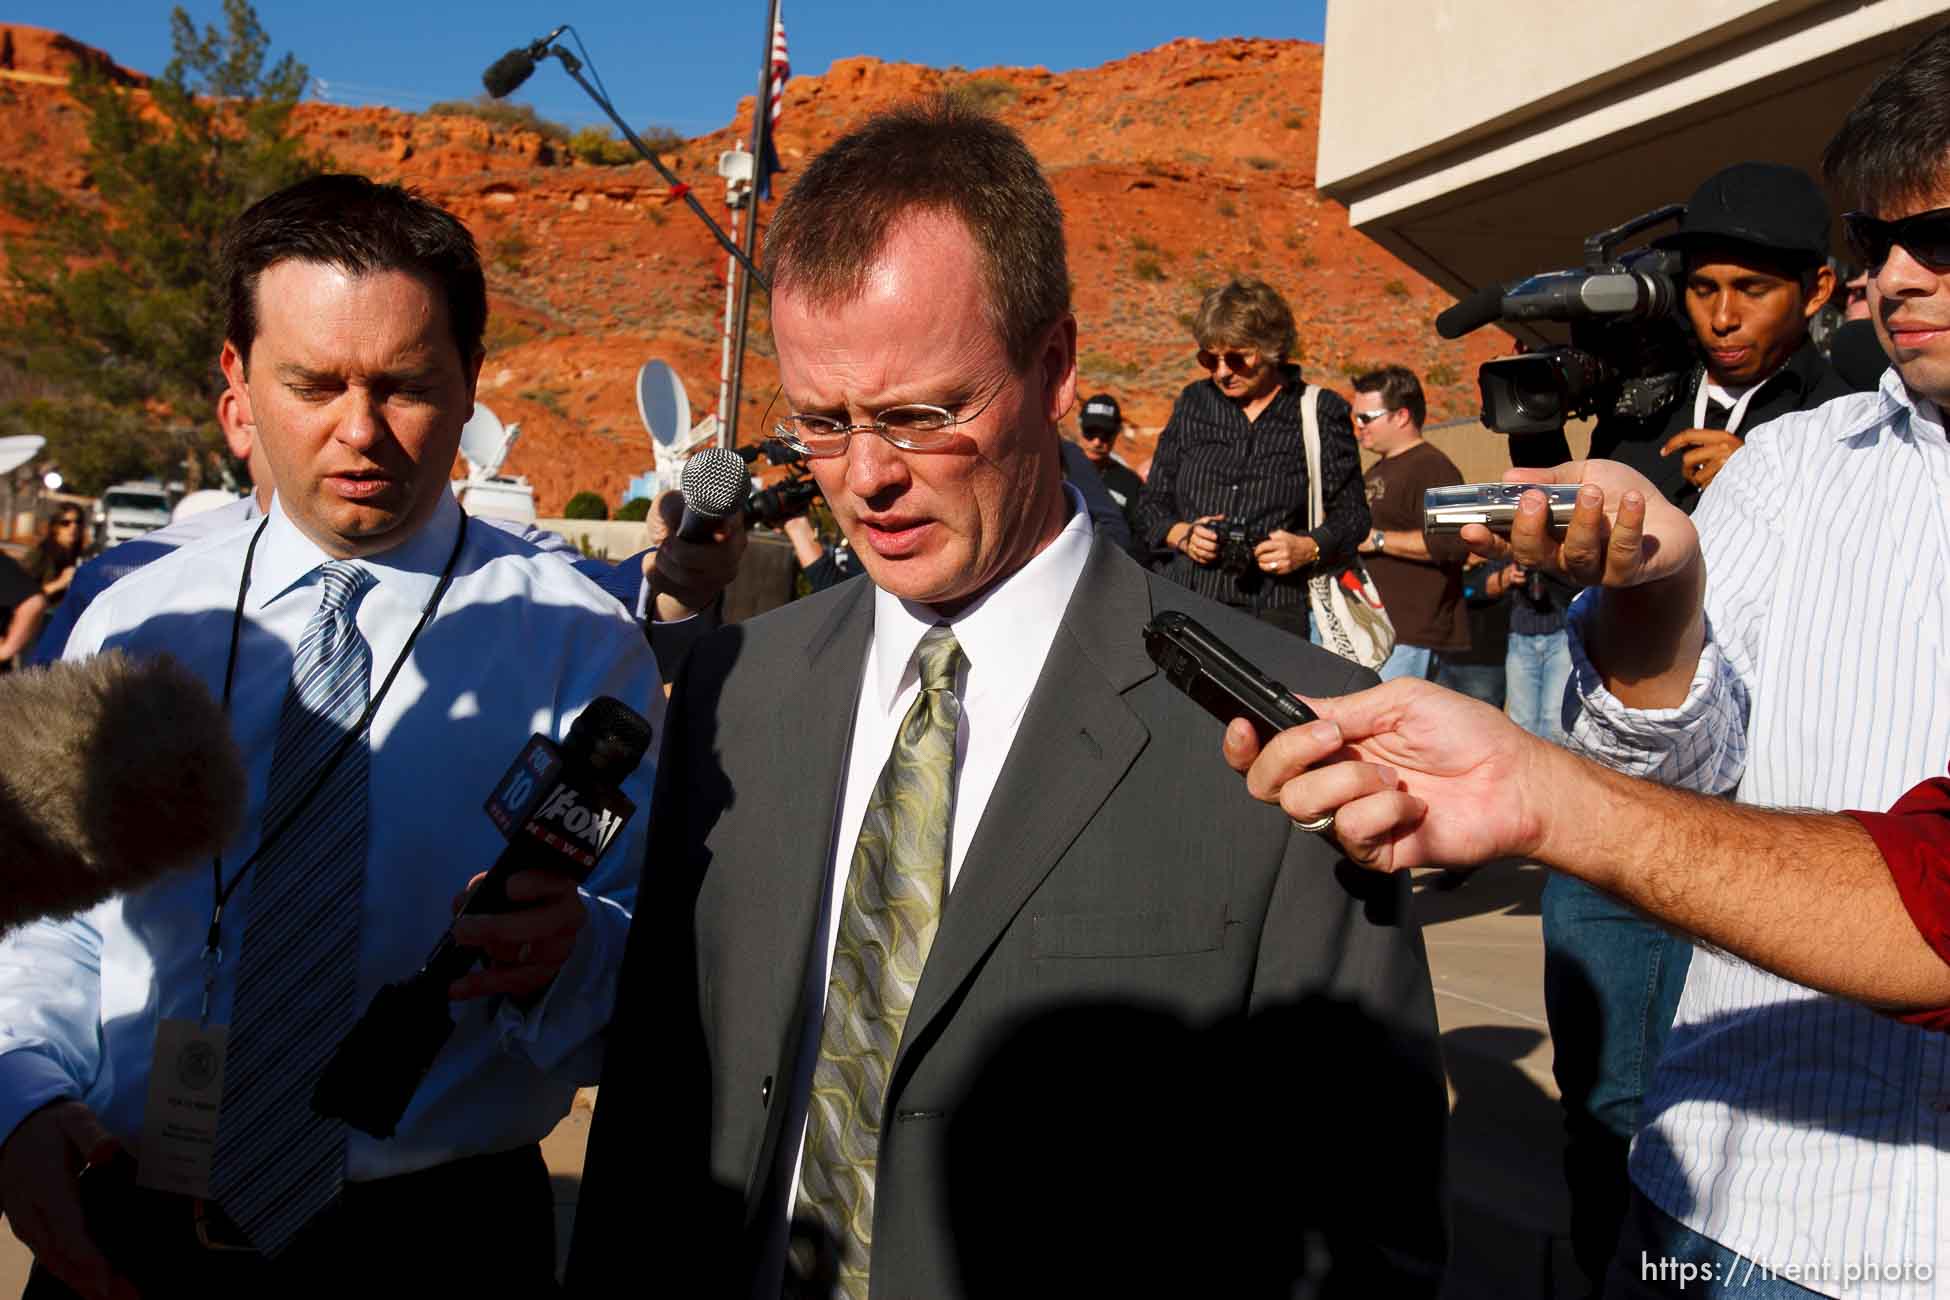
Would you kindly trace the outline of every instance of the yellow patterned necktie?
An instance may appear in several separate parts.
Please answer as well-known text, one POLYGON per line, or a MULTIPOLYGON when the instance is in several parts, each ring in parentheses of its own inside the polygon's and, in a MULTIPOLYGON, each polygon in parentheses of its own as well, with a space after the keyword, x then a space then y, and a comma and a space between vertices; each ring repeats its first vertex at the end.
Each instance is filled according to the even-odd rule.
POLYGON ((868 1288, 878 1147, 888 1076, 940 917, 945 890, 959 704, 952 691, 962 653, 948 626, 939 624, 923 636, 918 651, 921 691, 906 715, 869 801, 849 870, 829 979, 818 1058, 813 1077, 799 1194, 799 1214, 815 1222, 837 1254, 835 1294, 865 1300, 868 1288))

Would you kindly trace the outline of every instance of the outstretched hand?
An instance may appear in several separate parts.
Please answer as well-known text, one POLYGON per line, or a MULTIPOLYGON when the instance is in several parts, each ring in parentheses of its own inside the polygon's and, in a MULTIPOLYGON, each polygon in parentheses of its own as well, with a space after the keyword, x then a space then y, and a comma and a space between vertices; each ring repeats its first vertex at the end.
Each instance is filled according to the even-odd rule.
POLYGON ((1682 574, 1699 562, 1698 532, 1688 516, 1670 503, 1643 475, 1619 463, 1604 460, 1571 461, 1549 469, 1513 469, 1504 475, 1505 482, 1582 485, 1570 524, 1559 533, 1551 527, 1548 506, 1542 493, 1524 493, 1508 540, 1500 538, 1481 525, 1466 525, 1460 538, 1475 553, 1493 560, 1509 560, 1558 575, 1576 586, 1632 587, 1650 584, 1682 574))
POLYGON ((1351 696, 1307 700, 1322 720, 1280 733, 1262 749, 1248 723, 1235 719, 1223 739, 1226 762, 1246 776, 1249 793, 1263 802, 1276 804, 1298 822, 1334 814, 1331 832, 1349 858, 1361 866, 1385 872, 1424 866, 1461 867, 1534 854, 1547 832, 1552 767, 1563 753, 1525 733, 1492 707, 1424 681, 1403 678, 1351 696))

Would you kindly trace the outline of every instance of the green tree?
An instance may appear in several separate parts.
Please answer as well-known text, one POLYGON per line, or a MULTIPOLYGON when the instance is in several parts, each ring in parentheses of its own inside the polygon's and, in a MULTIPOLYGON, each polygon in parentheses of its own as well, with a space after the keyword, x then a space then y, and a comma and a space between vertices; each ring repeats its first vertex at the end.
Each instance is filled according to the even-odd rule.
POLYGON ((0 318, 0 370, 11 370, 40 394, 34 401, 0 401, 0 423, 47 435, 48 453, 80 490, 96 491, 136 464, 170 477, 188 456, 201 464, 222 450, 210 411, 222 382, 214 365, 223 334, 223 289, 216 279, 217 252, 224 229, 249 203, 328 166, 290 133, 290 116, 308 82, 308 71, 290 53, 270 64, 270 41, 248 0, 224 0, 222 25, 198 30, 182 7, 170 12, 174 58, 144 92, 120 84, 99 67, 78 62, 69 89, 86 114, 92 200, 76 201, 33 179, 0 181, 0 204, 29 225, 31 234, 7 240, 11 300, 0 318))

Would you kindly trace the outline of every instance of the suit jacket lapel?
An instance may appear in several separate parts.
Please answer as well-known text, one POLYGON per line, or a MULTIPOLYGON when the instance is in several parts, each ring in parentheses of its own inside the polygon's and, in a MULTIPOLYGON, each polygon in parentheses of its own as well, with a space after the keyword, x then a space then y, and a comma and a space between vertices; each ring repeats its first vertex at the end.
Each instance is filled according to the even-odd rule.
POLYGON ((775 842, 779 844, 777 888, 769 892, 771 909, 764 922, 736 940, 773 960, 772 1007, 783 1014, 774 1101, 768 1108, 765 1131, 747 1181, 747 1209, 755 1215, 766 1201, 758 1192, 776 1161, 776 1148, 788 1107, 783 1100, 794 1079, 807 1009, 803 997, 811 943, 816 940, 811 919, 820 916, 832 850, 833 827, 873 620, 873 584, 865 579, 848 582, 849 591, 803 645, 803 670, 780 674, 795 705, 790 711, 790 748, 808 759, 798 773, 780 771, 775 792, 754 792, 754 798, 777 797, 775 842))
POLYGON ((951 893, 906 1022, 895 1071, 940 1012, 1122 778, 1147 741, 1149 732, 1120 695, 1156 670, 1143 649, 1140 632, 1152 614, 1146 578, 1131 560, 1099 538, 1093 547, 951 893))

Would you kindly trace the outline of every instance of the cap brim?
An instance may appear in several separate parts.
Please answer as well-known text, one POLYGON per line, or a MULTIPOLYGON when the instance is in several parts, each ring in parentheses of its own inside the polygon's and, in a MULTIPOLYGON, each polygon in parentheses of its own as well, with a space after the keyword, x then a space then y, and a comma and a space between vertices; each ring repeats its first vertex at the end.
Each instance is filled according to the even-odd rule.
POLYGON ((1826 246, 1814 247, 1804 244, 1785 244, 1752 232, 1695 230, 1673 232, 1656 238, 1650 243, 1653 248, 1684 253, 1701 246, 1740 246, 1779 258, 1825 259, 1829 254, 1826 246))

